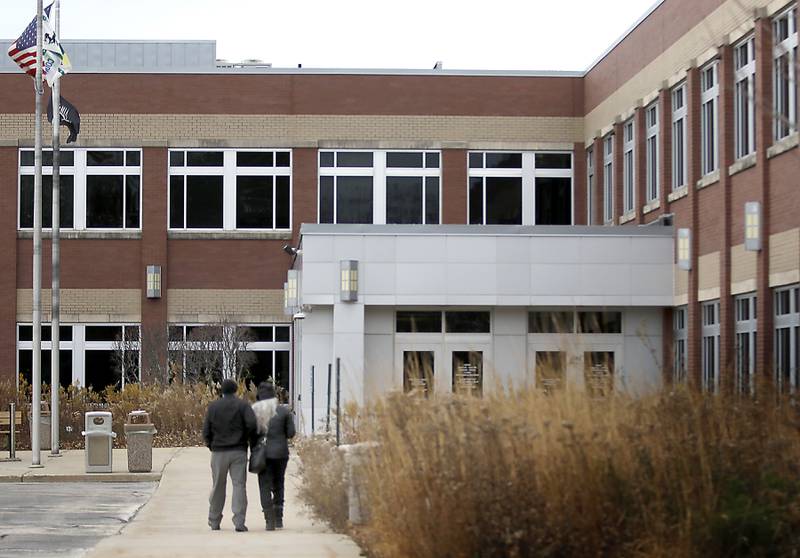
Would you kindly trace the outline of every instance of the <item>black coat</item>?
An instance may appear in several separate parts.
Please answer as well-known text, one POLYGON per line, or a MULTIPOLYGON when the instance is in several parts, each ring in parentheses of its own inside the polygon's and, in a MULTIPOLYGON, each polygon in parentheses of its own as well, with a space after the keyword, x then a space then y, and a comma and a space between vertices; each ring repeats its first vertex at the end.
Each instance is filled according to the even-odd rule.
POLYGON ((203 437, 206 444, 212 451, 221 451, 237 449, 246 449, 253 440, 257 432, 256 418, 250 405, 245 401, 233 395, 226 395, 209 405, 205 418, 203 428, 203 437))
POLYGON ((270 420, 268 424, 268 430, 266 434, 266 453, 268 459, 283 459, 289 457, 288 439, 294 438, 296 432, 292 414, 286 405, 277 405, 276 413, 270 420))

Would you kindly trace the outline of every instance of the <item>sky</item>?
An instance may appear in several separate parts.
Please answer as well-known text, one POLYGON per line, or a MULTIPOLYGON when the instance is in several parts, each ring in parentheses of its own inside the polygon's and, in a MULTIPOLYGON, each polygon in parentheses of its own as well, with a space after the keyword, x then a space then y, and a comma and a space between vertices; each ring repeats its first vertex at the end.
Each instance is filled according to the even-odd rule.
MULTIPOLYGON (((498 0, 477 2, 472 0, 405 0, 398 2, 355 0, 292 0, 277 2, 262 0, 61 0, 61 36, 66 39, 217 40, 217 57, 231 61, 258 59, 278 67, 333 68, 431 68, 439 60, 445 69, 534 70, 584 70, 651 7, 656 0, 563 0, 556 2, 540 0, 498 0)), ((0 0, 4 4, 0 21, 0 37, 15 40, 35 15, 36 0, 0 0)))

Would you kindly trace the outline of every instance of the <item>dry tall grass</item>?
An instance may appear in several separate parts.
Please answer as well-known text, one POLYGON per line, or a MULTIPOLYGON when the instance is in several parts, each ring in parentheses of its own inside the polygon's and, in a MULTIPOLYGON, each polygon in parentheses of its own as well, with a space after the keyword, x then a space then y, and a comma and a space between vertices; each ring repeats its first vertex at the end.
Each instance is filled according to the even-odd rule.
POLYGON ((683 391, 636 399, 619 396, 598 400, 570 391, 544 395, 539 392, 523 391, 477 399, 442 397, 429 400, 397 395, 378 404, 362 426, 362 434, 381 444, 365 472, 372 520, 360 533, 371 555, 378 557, 613 556, 797 556, 800 542, 800 422, 798 407, 790 402, 710 397, 683 391))

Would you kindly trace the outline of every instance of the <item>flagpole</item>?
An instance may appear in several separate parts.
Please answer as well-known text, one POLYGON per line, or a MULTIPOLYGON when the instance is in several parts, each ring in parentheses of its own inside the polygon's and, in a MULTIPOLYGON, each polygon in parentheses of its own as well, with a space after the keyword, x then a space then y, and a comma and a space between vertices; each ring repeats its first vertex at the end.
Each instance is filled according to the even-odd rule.
POLYGON ((32 461, 31 467, 41 467, 40 444, 41 400, 41 297, 42 209, 42 126, 41 122, 42 110, 42 45, 42 22, 43 0, 37 0, 36 29, 36 64, 35 87, 35 165, 34 188, 34 227, 33 250, 33 326, 32 415, 31 435, 32 461))
MULTIPOLYGON (((59 449, 59 436, 60 430, 59 419, 60 363, 60 184, 60 79, 56 79, 52 85, 53 125, 52 154, 53 158, 52 191, 52 229, 51 244, 52 256, 51 279, 51 338, 52 342, 51 359, 51 457, 61 456, 59 449)), ((55 0, 54 11, 55 31, 56 37, 60 37, 60 0, 55 0)))

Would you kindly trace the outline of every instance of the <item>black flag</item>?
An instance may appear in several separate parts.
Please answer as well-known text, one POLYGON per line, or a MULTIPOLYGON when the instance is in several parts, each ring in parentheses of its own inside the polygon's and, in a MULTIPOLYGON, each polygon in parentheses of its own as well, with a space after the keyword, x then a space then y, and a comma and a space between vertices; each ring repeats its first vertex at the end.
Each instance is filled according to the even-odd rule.
MULTIPOLYGON (((65 143, 75 142, 80 131, 80 115, 77 109, 70 103, 61 96, 60 107, 60 114, 61 124, 68 127, 70 134, 65 143)), ((49 103, 47 109, 47 114, 48 122, 52 122, 53 118, 53 111, 52 96, 49 96, 49 103)))

